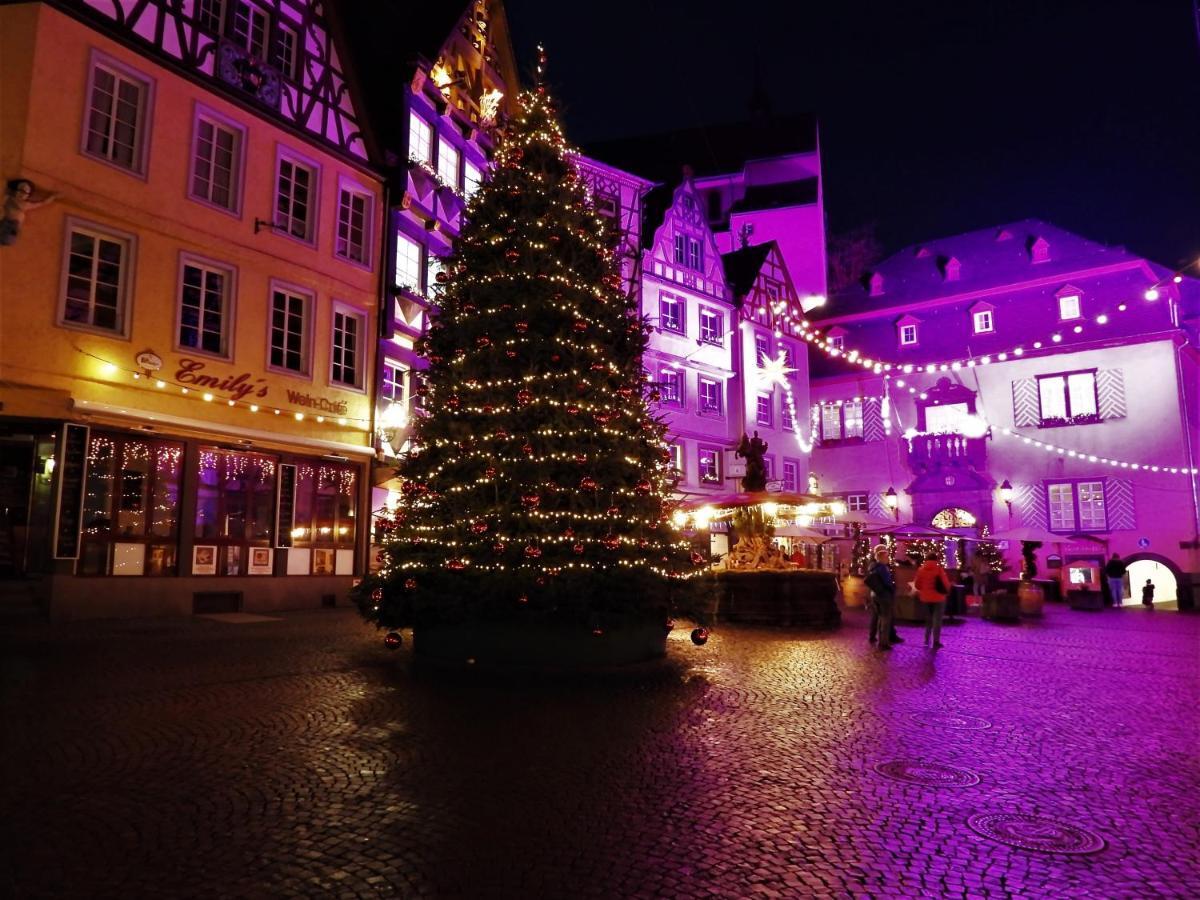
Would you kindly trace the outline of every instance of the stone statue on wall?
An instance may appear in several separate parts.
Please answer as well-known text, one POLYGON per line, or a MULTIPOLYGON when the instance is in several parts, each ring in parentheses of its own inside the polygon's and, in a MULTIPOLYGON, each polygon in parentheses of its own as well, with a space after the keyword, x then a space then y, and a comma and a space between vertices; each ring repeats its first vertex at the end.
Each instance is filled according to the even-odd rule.
POLYGON ((764 463, 765 454, 768 448, 768 444, 760 438, 756 429, 752 439, 744 434, 734 454, 746 459, 746 472, 741 482, 743 490, 747 492, 762 492, 766 490, 766 471, 764 463))
POLYGON ((15 244, 27 212, 45 205, 56 199, 58 195, 54 193, 45 195, 39 199, 34 198, 36 190, 34 183, 28 179, 18 178, 7 181, 3 212, 3 218, 0 222, 0 247, 15 244))

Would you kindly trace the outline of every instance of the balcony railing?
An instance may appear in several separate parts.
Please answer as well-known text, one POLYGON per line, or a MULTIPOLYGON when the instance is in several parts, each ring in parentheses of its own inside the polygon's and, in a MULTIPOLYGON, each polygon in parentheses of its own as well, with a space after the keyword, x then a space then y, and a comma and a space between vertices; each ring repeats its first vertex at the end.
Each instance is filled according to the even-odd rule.
POLYGON ((945 434, 930 434, 914 436, 910 441, 909 464, 914 472, 921 473, 936 469, 953 468, 971 468, 981 472, 986 466, 986 437, 967 437, 960 434, 947 433, 945 434))

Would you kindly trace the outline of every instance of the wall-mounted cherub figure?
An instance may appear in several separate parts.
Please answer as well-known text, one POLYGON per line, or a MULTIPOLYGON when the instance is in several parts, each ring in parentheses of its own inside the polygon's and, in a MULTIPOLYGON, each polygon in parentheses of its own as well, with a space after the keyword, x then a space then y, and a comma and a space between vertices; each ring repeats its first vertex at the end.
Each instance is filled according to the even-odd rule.
POLYGON ((3 212, 3 218, 0 222, 0 246, 6 246, 15 243, 27 212, 45 205, 53 201, 58 197, 57 193, 46 194, 39 199, 35 199, 36 187, 32 181, 21 177, 7 181, 3 212))

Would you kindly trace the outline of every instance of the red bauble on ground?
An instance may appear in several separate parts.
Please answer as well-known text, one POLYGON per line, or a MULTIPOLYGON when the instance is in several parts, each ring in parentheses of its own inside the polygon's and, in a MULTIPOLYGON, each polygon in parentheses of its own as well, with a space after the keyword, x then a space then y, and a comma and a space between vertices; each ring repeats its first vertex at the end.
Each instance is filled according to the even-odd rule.
POLYGON ((702 646, 707 643, 710 635, 709 630, 703 627, 698 627, 691 632, 691 639, 695 645, 702 646))
POLYGON ((385 636, 384 641, 386 647, 393 650, 399 649, 402 645, 403 641, 402 637, 398 632, 392 631, 385 636))

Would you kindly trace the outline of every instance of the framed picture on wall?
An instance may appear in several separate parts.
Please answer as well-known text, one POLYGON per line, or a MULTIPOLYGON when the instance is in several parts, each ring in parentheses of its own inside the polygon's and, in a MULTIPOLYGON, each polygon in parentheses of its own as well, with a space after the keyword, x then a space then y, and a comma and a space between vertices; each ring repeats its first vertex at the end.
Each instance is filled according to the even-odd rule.
POLYGON ((252 547, 250 553, 248 572, 251 575, 268 575, 272 574, 273 567, 272 562, 272 548, 252 547))
POLYGON ((335 574, 335 551, 331 549, 313 549, 313 574, 320 575, 331 575, 335 574))
POLYGON ((216 575, 217 547, 210 545, 194 545, 193 550, 192 575, 216 575))

